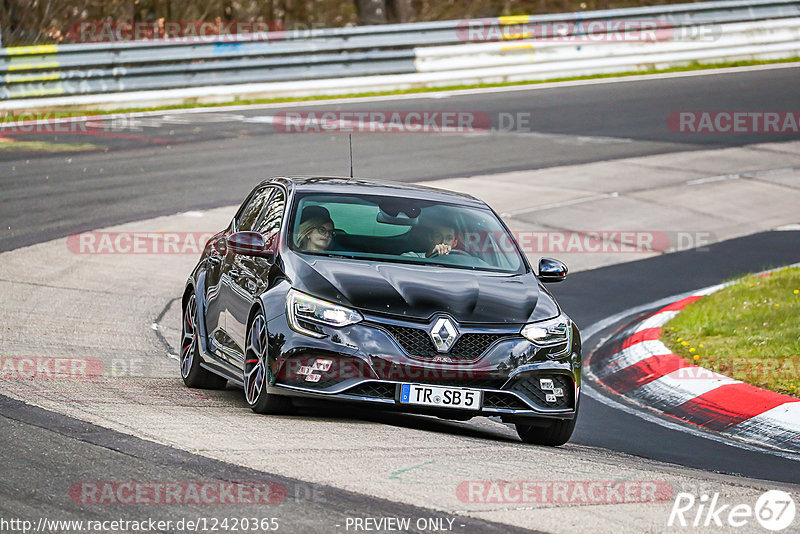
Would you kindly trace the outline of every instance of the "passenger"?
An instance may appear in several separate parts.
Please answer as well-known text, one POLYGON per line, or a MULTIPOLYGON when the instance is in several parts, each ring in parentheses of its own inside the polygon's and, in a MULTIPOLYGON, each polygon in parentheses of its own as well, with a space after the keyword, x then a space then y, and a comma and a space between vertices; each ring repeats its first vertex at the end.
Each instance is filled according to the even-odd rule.
POLYGON ((404 256, 424 258, 429 258, 435 256, 439 256, 448 255, 458 242, 456 236, 455 228, 445 223, 438 223, 426 229, 426 234, 427 250, 424 252, 408 252, 401 254, 404 256))
POLYGON ((304 250, 313 251, 327 251, 331 244, 334 227, 329 211, 325 208, 321 206, 309 206, 304 209, 302 213, 298 230, 296 234, 295 242, 298 247, 304 250))

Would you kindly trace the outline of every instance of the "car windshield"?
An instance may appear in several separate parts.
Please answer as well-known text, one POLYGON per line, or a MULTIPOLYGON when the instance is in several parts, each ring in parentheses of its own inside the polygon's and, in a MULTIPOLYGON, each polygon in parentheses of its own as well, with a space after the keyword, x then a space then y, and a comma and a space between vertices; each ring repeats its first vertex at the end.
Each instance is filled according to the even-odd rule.
POLYGON ((517 247, 509 233, 490 209, 458 205, 440 202, 388 196, 308 193, 296 196, 288 231, 290 247, 297 252, 385 262, 432 265, 509 273, 525 273, 526 266, 517 247))

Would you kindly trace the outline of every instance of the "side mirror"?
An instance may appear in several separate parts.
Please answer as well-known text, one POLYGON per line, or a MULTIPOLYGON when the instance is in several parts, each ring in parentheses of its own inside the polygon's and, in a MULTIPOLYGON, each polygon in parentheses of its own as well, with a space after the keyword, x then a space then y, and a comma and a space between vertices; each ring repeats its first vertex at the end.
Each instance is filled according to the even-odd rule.
POLYGON ((274 246, 276 233, 266 236, 258 232, 248 231, 241 231, 229 235, 226 240, 231 251, 237 254, 252 256, 269 257, 275 253, 274 246))
POLYGON ((566 265, 559 260, 545 257, 540 259, 539 266, 539 273, 538 277, 541 282, 548 283, 560 282, 564 280, 568 273, 568 269, 566 265))

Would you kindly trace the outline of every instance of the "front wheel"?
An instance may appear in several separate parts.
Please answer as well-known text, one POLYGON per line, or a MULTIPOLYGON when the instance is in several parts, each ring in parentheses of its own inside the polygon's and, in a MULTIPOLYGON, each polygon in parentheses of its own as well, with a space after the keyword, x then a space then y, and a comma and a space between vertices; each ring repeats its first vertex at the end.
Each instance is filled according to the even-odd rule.
POLYGON ((552 446, 559 446, 568 442, 573 432, 575 425, 575 419, 569 420, 555 420, 544 426, 528 425, 516 423, 515 425, 518 434, 524 443, 552 446))
POLYGON ((291 408, 291 400, 287 397, 267 393, 267 378, 269 366, 268 361, 268 344, 266 322, 263 313, 259 312, 253 319, 250 325, 247 336, 248 341, 246 350, 244 374, 243 378, 245 397, 248 404, 253 411, 260 414, 276 414, 288 412, 291 408))
POLYGON ((182 379, 187 387, 206 389, 223 389, 226 385, 228 380, 205 369, 200 366, 198 317, 196 296, 192 293, 183 311, 181 352, 180 357, 180 366, 182 379))
POLYGON ((578 411, 576 406, 576 413, 572 419, 564 419, 542 420, 535 425, 523 424, 519 423, 515 424, 517 432, 522 441, 526 443, 533 444, 551 446, 559 446, 568 442, 574 430, 577 421, 578 411))

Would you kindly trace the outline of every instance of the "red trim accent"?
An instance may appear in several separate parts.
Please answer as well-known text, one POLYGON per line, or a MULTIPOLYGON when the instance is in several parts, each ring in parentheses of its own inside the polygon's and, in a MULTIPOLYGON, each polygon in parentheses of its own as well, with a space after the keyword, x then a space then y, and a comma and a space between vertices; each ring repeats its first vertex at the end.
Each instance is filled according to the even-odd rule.
POLYGON ((721 431, 783 404, 800 400, 795 398, 762 389, 746 383, 736 383, 721 386, 704 394, 694 398, 678 406, 665 410, 667 414, 713 430, 721 431))
POLYGON ((622 350, 626 349, 632 346, 632 345, 646 341, 658 340, 662 333, 662 327, 656 327, 654 328, 649 328, 636 332, 625 340, 622 345, 622 350))
POLYGON ((608 387, 618 393, 623 394, 660 378, 678 369, 690 366, 684 359, 673 354, 654 355, 615 372, 603 379, 603 383, 608 387))
POLYGON ((677 301, 661 309, 658 313, 669 311, 679 311, 684 309, 688 305, 702 298, 702 295, 693 295, 677 301))

